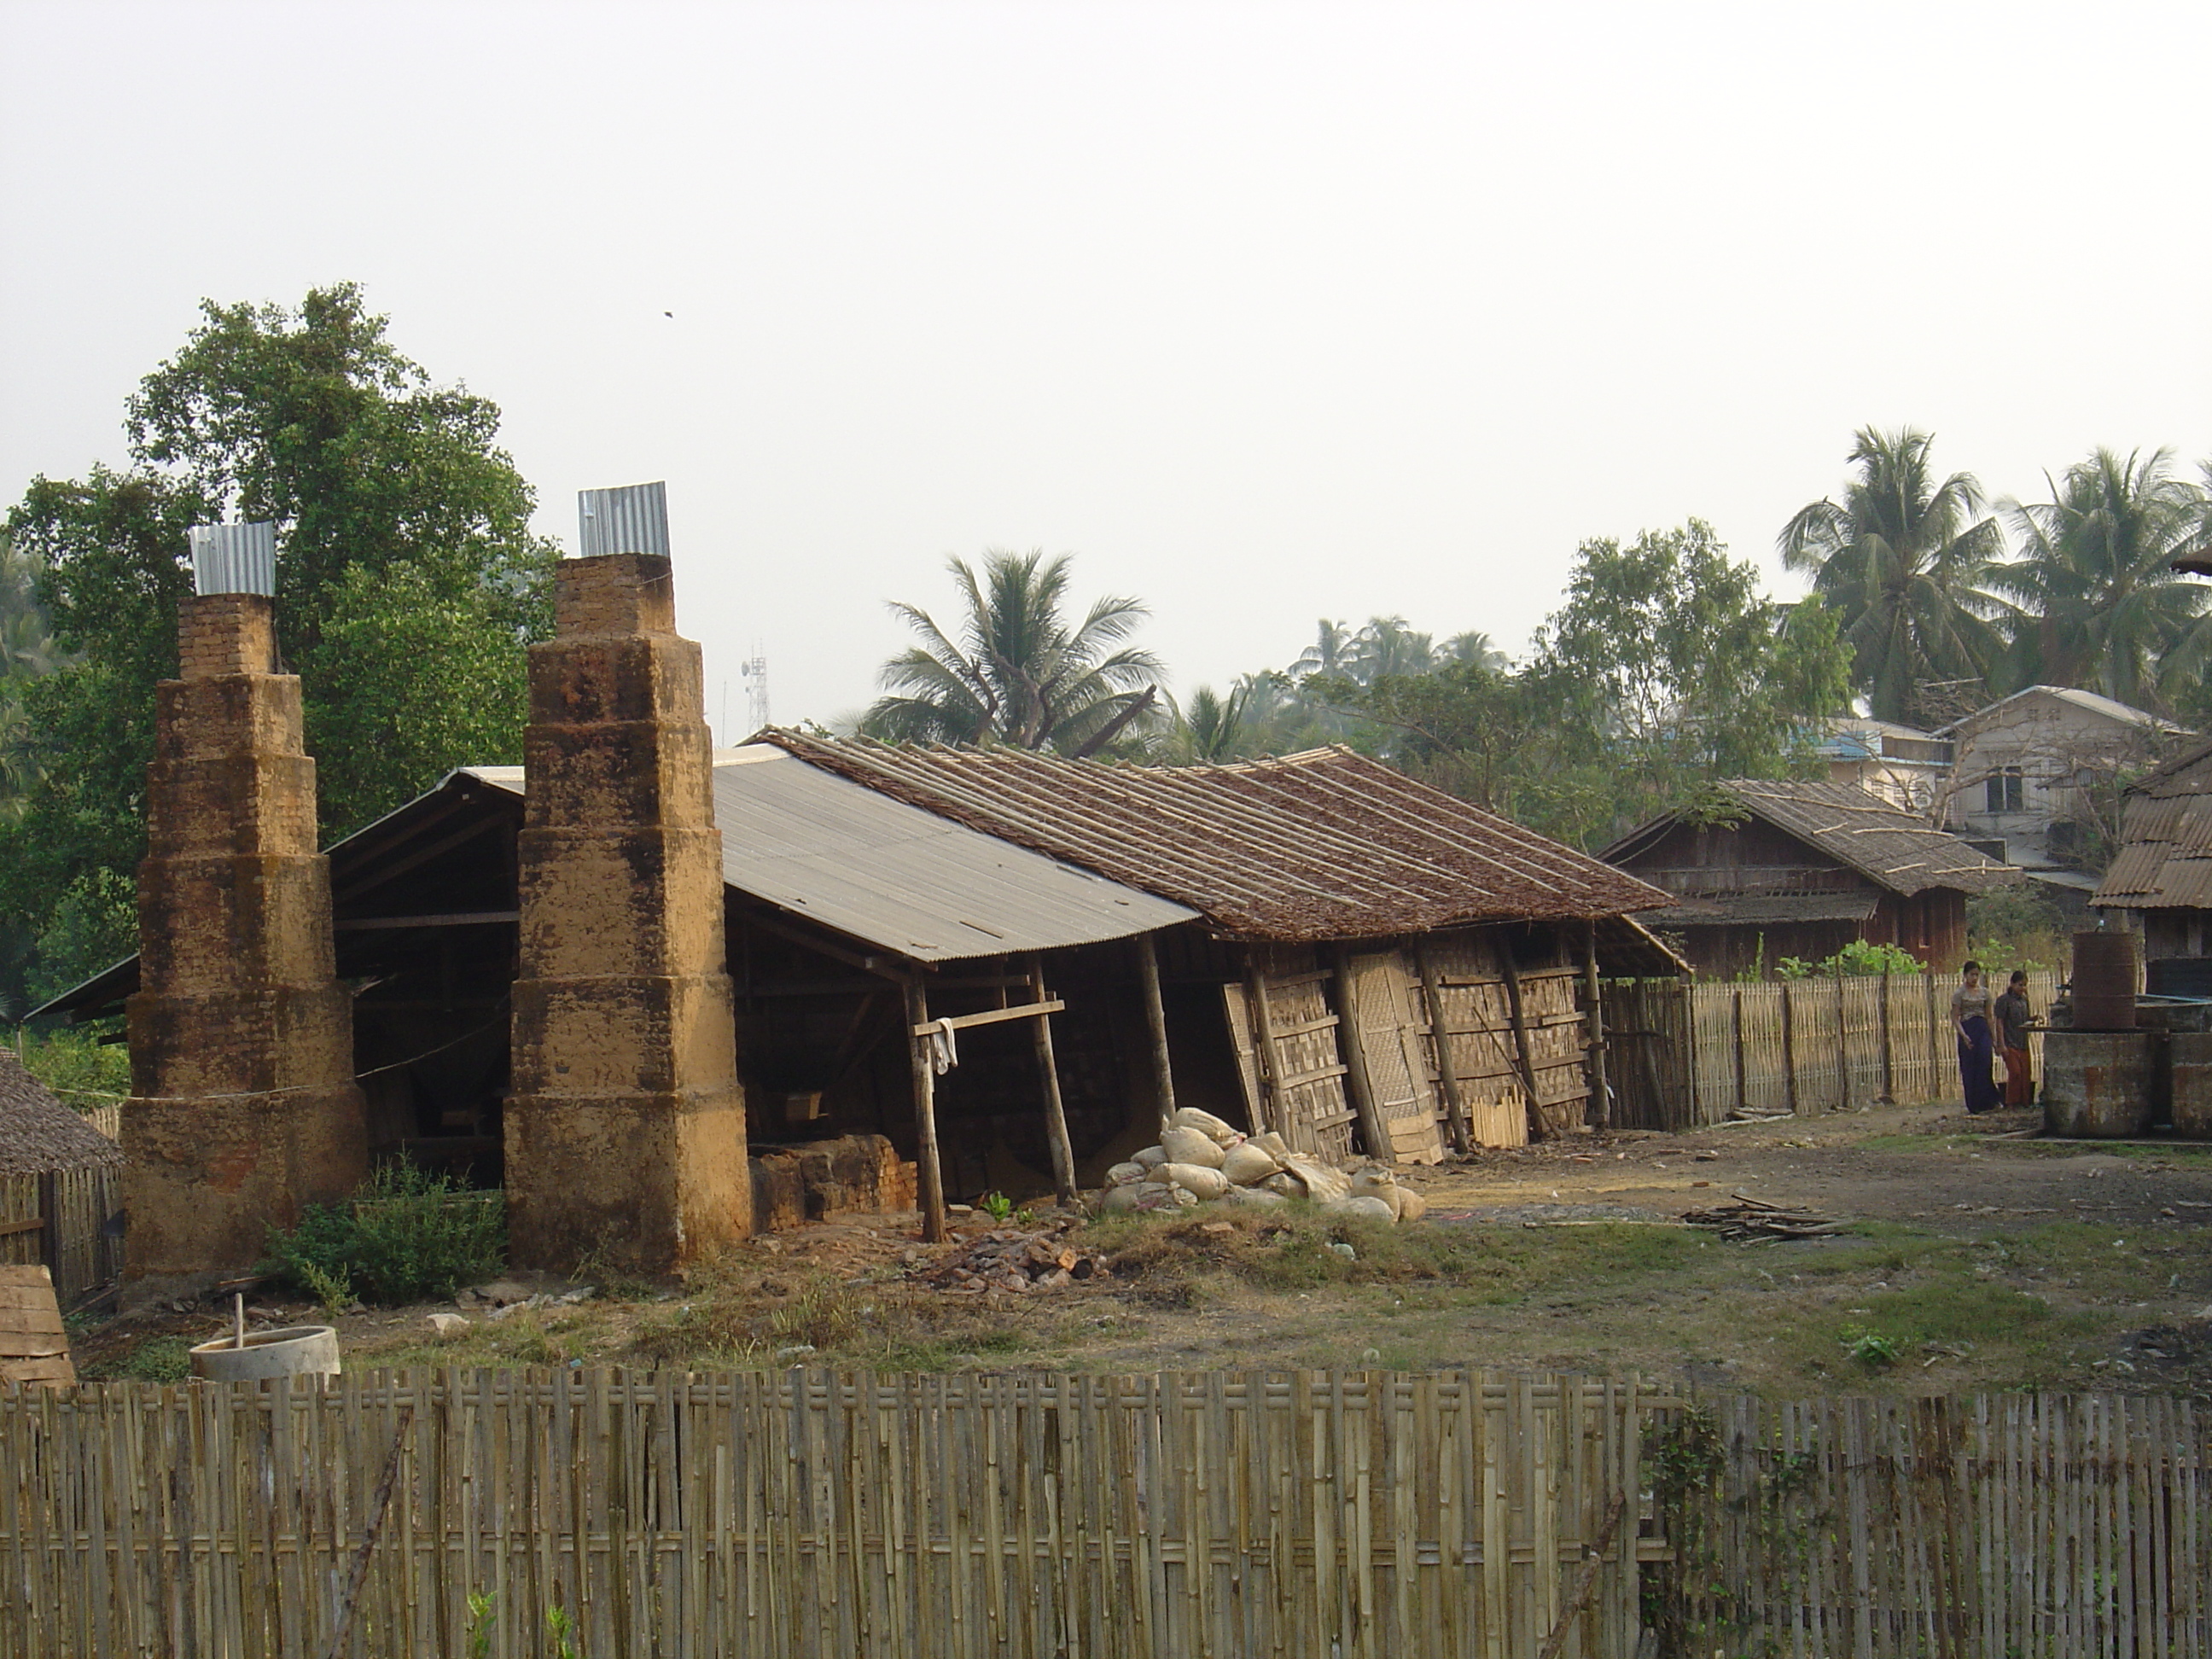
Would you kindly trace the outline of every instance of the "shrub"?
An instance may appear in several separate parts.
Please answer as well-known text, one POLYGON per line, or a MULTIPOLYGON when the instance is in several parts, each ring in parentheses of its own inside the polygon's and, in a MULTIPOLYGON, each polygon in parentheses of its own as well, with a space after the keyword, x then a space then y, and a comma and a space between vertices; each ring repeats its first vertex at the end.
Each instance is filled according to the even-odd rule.
POLYGON ((295 1231, 270 1231, 270 1271, 326 1304, 347 1294, 388 1305, 448 1297, 464 1283, 495 1273, 505 1264, 505 1211, 501 1194, 471 1190, 456 1180, 402 1162, 381 1165, 349 1201, 309 1207, 295 1231))

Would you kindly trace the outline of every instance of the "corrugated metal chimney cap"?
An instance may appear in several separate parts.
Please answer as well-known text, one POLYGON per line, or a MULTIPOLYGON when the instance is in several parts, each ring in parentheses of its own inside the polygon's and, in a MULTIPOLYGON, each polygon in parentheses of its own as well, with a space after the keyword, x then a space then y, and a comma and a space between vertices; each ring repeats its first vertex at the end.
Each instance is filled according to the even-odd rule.
POLYGON ((272 522, 193 526, 188 531, 188 544, 193 565, 196 593, 201 595, 244 593, 274 597, 277 526, 272 522))
POLYGON ((670 549, 665 480, 631 486, 580 492, 580 555, 586 557, 623 553, 669 556, 670 549))

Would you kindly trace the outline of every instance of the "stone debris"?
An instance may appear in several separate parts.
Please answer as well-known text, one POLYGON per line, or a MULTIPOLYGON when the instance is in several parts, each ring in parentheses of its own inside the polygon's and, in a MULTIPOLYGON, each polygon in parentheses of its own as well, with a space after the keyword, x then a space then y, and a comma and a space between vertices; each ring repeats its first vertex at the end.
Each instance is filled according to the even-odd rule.
POLYGON ((427 1322, 434 1338, 441 1340, 447 1340, 464 1334, 471 1323, 465 1316, 458 1313, 440 1311, 427 1315, 427 1322))
POLYGON ((1842 1223, 1811 1212, 1776 1206, 1734 1192, 1732 1205, 1686 1211, 1680 1218, 1692 1225, 1716 1229, 1723 1238, 1751 1240, 1796 1239, 1832 1236, 1842 1231, 1842 1223))
POLYGON ((1068 1243, 1064 1224, 1040 1230, 1002 1229, 985 1233, 931 1264, 912 1270, 913 1279, 950 1292, 978 1294, 994 1290, 1024 1293, 1059 1289, 1069 1284, 1103 1275, 1109 1271, 1102 1256, 1068 1243))
POLYGON ((1395 1173, 1384 1164, 1370 1164, 1347 1173, 1319 1158, 1294 1152, 1274 1133, 1247 1136, 1216 1116, 1187 1107, 1175 1113, 1163 1130, 1161 1144, 1139 1151, 1108 1171, 1108 1184, 1093 1203, 1097 1214, 1191 1208, 1203 1203, 1224 1201, 1244 1207, 1266 1207, 1298 1200, 1310 1200, 1324 1210, 1396 1224, 1419 1219, 1426 1212, 1426 1201, 1416 1190, 1399 1185, 1395 1173))

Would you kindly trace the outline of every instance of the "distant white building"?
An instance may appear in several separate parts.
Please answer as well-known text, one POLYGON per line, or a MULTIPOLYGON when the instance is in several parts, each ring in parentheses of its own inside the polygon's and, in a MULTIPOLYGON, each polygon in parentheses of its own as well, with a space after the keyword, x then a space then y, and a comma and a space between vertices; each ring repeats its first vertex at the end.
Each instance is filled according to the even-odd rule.
POLYGON ((1954 746, 1949 739, 1920 729, 1867 717, 1847 716, 1831 720, 1815 750, 1826 766, 1826 781, 1857 787, 1901 810, 1931 817, 1938 801, 1944 797, 1954 764, 1954 746))
POLYGON ((1932 814, 1938 822, 2022 869, 2083 901, 2097 884, 2094 872, 2118 843, 2122 793, 2132 777, 2159 761, 2190 733, 2179 726, 2094 692, 2036 684, 2014 694, 1932 735, 1952 744, 1953 758, 1932 814))

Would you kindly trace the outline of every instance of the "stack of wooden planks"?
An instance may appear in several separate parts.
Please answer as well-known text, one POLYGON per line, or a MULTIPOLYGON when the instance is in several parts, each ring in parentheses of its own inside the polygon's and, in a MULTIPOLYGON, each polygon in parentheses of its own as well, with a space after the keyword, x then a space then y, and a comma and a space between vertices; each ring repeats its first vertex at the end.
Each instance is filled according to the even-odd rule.
POLYGON ((48 1267, 41 1264, 0 1264, 0 1385, 70 1387, 76 1382, 67 1337, 48 1267))

